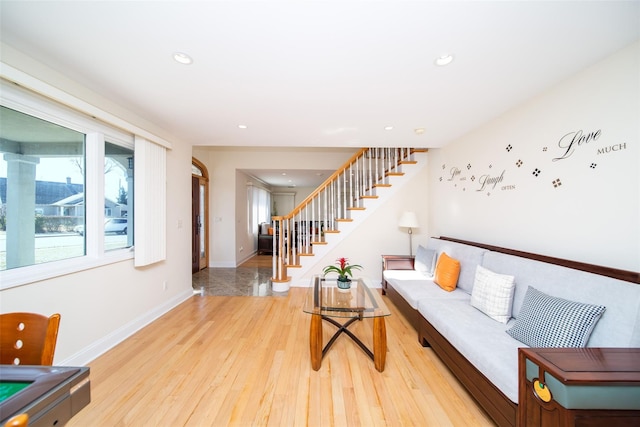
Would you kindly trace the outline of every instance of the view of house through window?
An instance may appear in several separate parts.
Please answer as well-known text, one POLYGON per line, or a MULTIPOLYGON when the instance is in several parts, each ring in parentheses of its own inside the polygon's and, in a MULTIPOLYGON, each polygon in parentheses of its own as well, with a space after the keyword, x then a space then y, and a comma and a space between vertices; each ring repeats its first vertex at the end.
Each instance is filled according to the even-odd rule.
POLYGON ((105 230, 105 251, 133 246, 133 170, 134 150, 107 142, 105 142, 105 208, 105 230))
POLYGON ((85 255, 85 242, 81 227, 84 223, 84 164, 85 134, 4 107, 0 107, 0 270, 4 270, 85 255))
POLYGON ((87 227, 85 219, 85 182, 89 175, 104 174, 104 235, 98 238, 104 239, 104 252, 133 246, 133 149, 105 141, 102 135, 93 140, 104 145, 104 160, 101 155, 88 160, 86 146, 90 140, 84 133, 2 106, 0 110, 0 271, 86 256, 88 239, 96 237, 97 231, 87 227), (105 164, 103 168, 91 166, 105 164))

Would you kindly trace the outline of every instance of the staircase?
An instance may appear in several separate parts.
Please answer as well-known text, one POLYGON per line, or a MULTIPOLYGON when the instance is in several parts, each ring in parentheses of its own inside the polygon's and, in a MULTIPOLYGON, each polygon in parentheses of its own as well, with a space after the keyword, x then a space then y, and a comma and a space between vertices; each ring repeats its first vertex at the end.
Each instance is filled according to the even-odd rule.
POLYGON ((313 257, 319 252, 325 252, 333 236, 340 234, 342 229, 352 228, 360 212, 365 211, 368 204, 374 204, 381 191, 391 186, 392 177, 405 175, 404 168, 417 163, 416 156, 427 151, 426 149, 410 148, 364 148, 359 151, 286 216, 272 216, 272 225, 274 232, 274 240, 272 285, 274 291, 284 291, 288 289, 293 276, 302 271, 304 266, 314 263, 313 257))

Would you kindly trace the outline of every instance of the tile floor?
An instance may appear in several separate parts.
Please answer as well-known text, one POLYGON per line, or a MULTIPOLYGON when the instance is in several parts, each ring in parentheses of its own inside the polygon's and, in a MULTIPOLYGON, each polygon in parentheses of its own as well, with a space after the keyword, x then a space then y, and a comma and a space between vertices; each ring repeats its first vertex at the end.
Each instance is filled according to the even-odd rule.
POLYGON ((281 293, 272 291, 270 281, 272 274, 272 268, 263 266, 255 262, 247 262, 236 268, 207 268, 192 275, 192 284, 194 291, 203 295, 220 296, 286 296, 287 292, 281 293))

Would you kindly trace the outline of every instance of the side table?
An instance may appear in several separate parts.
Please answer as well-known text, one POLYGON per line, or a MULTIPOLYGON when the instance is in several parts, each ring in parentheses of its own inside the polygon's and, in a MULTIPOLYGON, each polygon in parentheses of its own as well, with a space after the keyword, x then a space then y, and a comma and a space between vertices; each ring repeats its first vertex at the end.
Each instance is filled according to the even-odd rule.
POLYGON ((640 425, 640 348, 519 348, 519 391, 518 426, 621 426, 640 425))
POLYGON ((384 278, 384 270, 413 270, 415 257, 408 255, 382 255, 382 273, 381 277, 382 293, 385 296, 388 284, 384 278))

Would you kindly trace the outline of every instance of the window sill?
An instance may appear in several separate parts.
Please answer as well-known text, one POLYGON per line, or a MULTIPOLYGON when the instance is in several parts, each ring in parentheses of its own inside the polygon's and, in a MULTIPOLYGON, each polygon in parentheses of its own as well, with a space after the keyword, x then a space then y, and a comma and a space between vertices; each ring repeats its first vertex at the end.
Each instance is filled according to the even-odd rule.
POLYGON ((36 282, 95 268, 135 258, 133 247, 109 252, 98 258, 86 256, 30 266, 7 270, 0 272, 0 291, 30 284, 36 282))

